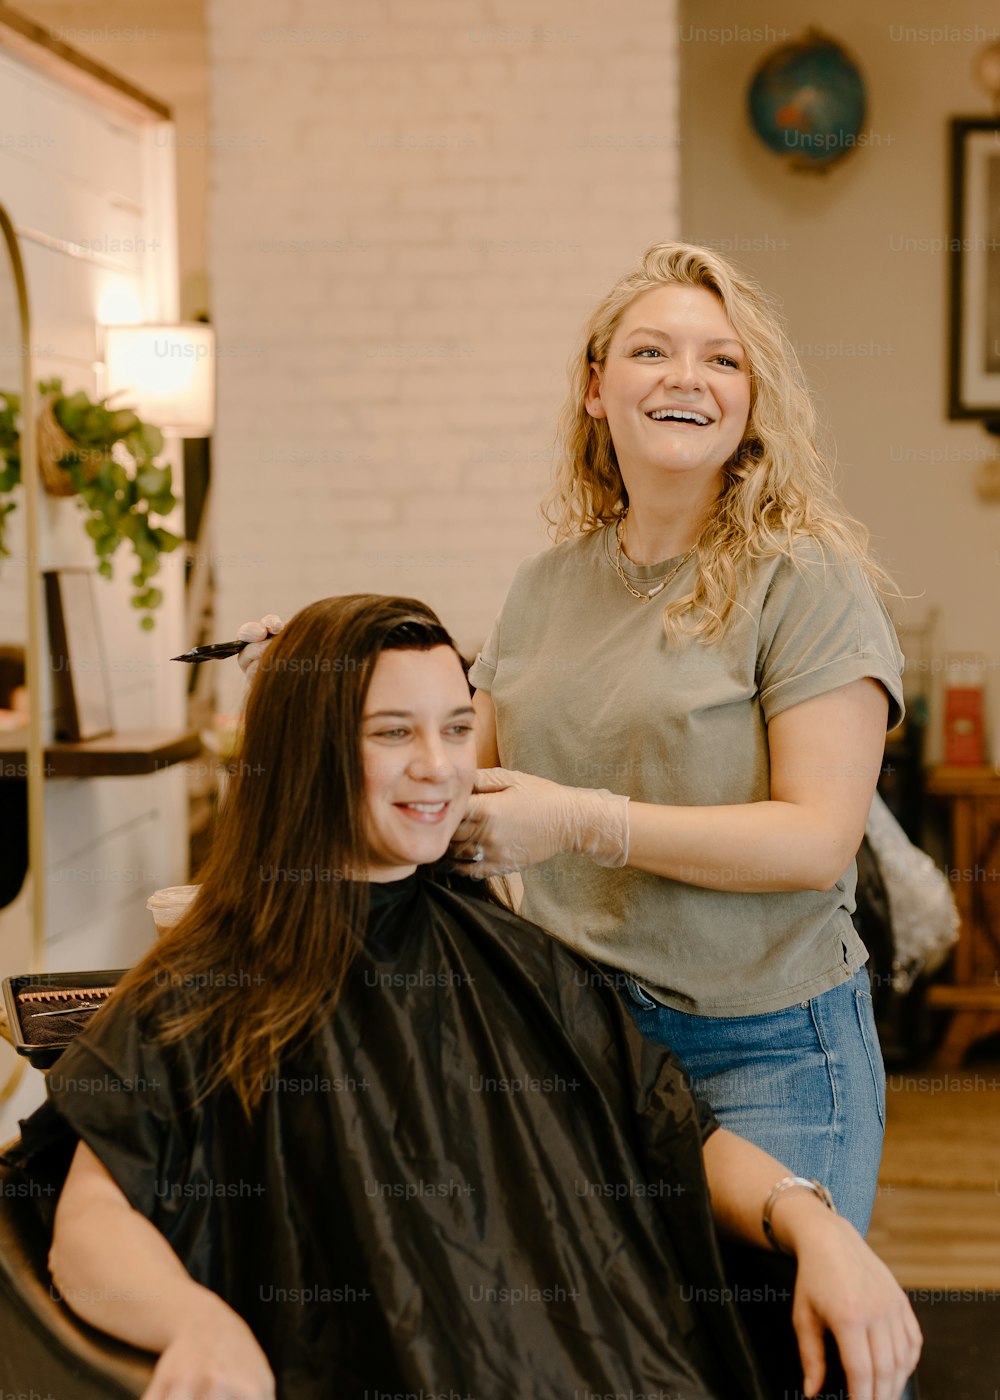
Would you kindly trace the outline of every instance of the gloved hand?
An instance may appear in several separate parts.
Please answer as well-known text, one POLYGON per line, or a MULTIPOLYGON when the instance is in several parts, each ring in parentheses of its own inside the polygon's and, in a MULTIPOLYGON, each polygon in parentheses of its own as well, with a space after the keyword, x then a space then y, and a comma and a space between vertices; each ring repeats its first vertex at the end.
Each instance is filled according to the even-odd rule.
POLYGON ((258 621, 253 621, 242 624, 236 634, 238 640, 249 640, 251 644, 244 648, 238 657, 238 662, 245 675, 248 682, 252 680, 262 657, 266 650, 270 636, 279 633, 285 624, 276 614, 268 614, 258 621))
POLYGON ((610 792, 566 786, 536 776, 499 768, 477 770, 473 793, 450 846, 450 855, 462 872, 479 879, 517 871, 561 853, 586 855, 602 866, 619 867, 627 863, 629 840, 628 797, 610 792))

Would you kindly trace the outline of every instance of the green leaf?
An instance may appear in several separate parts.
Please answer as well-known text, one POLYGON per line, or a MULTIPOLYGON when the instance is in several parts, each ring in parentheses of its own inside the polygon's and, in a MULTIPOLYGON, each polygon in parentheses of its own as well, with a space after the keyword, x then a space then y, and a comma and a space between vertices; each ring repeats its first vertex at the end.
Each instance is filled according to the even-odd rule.
POLYGON ((152 617, 147 615, 141 619, 140 624, 141 629, 145 631, 152 631, 155 627, 155 619, 152 617))
POLYGON ((110 458, 109 478, 114 492, 121 492, 126 495, 130 494, 132 487, 132 482, 128 472, 122 464, 110 458))
POLYGON ((161 553, 171 553, 182 543, 182 538, 163 528, 155 527, 149 532, 161 553))
POLYGON ((133 539, 134 548, 137 554, 144 562, 158 559, 158 551, 154 542, 149 539, 148 535, 137 533, 133 539))
POLYGON ((58 469, 67 473, 75 491, 80 492, 84 490, 87 484, 85 474, 81 465, 75 456, 67 456, 60 459, 57 465, 58 469))
POLYGON ((159 467, 151 464, 143 467, 137 471, 135 479, 138 490, 147 497, 153 497, 169 492, 171 475, 169 467, 159 467))
POLYGON ((123 408, 108 412, 106 421, 109 434, 116 438, 124 438, 141 428, 141 421, 133 410, 123 408))
POLYGON ((80 391, 70 396, 57 398, 53 401, 52 410, 57 421, 70 436, 78 437, 76 430, 83 419, 90 405, 90 401, 85 393, 80 391))
MULTIPOLYGON (((160 429, 154 425, 146 424, 140 424, 138 435, 141 440, 142 447, 151 458, 159 456, 164 448, 164 438, 160 429)), ((166 470, 170 471, 169 466, 166 470)))

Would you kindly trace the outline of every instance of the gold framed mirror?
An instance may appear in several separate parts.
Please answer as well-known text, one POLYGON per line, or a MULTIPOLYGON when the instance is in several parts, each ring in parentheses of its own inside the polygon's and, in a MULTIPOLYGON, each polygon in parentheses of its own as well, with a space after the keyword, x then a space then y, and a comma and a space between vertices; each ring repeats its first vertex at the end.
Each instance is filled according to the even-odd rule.
MULTIPOLYGON (((20 460, 22 484, 5 532, 10 553, 0 560, 0 583, 4 599, 0 614, 0 644, 11 663, 6 682, 11 694, 0 697, 0 704, 6 709, 16 691, 26 711, 27 726, 0 732, 0 741, 10 736, 15 748, 6 752, 0 743, 0 795, 14 836, 4 843, 10 866, 5 872, 5 905, 0 910, 0 976, 10 975, 29 965, 32 971, 42 969, 45 928, 44 915, 44 751, 41 715, 41 605, 37 547, 38 531, 38 484, 34 429, 34 373, 27 283, 16 229, 4 205, 0 204, 0 389, 19 396, 21 409, 20 460), (17 673, 19 655, 23 660, 23 676, 17 673), (25 858, 27 868, 20 880, 25 858)), ((5 1044, 0 1046, 0 1104, 11 1098, 21 1081, 24 1065, 5 1044)))

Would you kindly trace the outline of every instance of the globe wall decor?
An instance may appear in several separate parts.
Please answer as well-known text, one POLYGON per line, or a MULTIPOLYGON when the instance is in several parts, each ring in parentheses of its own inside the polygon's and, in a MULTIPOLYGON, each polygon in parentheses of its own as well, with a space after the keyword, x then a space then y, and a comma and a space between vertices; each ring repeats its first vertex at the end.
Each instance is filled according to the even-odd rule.
POLYGON ((862 131, 866 110, 865 84, 859 68, 837 42, 815 31, 809 31, 803 38, 777 48, 766 57, 754 73, 748 92, 749 115, 754 130, 769 150, 786 158, 792 168, 800 170, 825 170, 865 142, 862 131))

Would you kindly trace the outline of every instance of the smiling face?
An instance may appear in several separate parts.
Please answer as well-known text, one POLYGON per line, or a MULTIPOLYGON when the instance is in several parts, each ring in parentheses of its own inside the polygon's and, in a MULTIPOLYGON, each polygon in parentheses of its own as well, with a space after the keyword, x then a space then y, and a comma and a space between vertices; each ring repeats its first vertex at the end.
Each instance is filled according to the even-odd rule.
POLYGON ((376 883, 401 879, 412 873, 417 866, 441 859, 467 804, 477 764, 469 689, 458 656, 450 647, 441 645, 427 650, 389 650, 381 653, 373 669, 362 720, 361 755, 365 778, 366 824, 369 849, 368 878, 376 883))
POLYGON ((614 332, 603 364, 593 365, 586 407, 591 417, 607 419, 622 477, 631 498, 646 483, 653 484, 662 473, 698 473, 706 486, 723 487, 722 468, 738 448, 747 424, 750 406, 750 379, 747 355, 719 299, 706 288, 672 283, 641 294, 625 310, 614 332))

